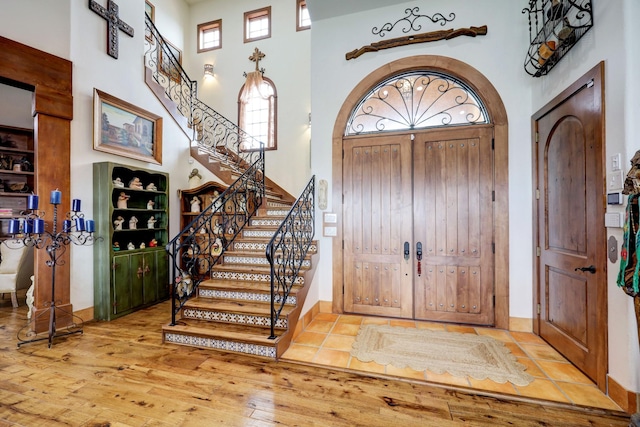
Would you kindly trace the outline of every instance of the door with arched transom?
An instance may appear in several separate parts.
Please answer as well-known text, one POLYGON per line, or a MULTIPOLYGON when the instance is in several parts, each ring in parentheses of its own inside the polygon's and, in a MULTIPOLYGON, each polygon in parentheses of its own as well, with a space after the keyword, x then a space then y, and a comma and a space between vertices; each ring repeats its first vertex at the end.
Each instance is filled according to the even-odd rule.
POLYGON ((414 71, 393 76, 381 82, 361 100, 351 114, 343 141, 342 183, 344 200, 342 204, 344 311, 362 314, 486 325, 494 325, 494 173, 493 126, 481 101, 464 83, 450 76, 426 71, 414 71))

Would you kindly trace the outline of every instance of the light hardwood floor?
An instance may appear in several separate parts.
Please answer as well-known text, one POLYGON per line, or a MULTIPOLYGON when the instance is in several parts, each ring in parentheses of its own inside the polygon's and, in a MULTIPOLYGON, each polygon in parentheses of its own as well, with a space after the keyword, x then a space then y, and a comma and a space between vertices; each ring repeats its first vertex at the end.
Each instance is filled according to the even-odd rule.
POLYGON ((169 315, 169 306, 166 302, 110 322, 85 323, 84 334, 56 339, 50 350, 44 341, 16 348, 15 332, 26 320, 24 301, 17 310, 10 307, 10 299, 0 301, 0 426, 269 426, 277 424, 289 426, 490 426, 629 426, 629 417, 621 412, 599 409, 587 409, 560 403, 541 403, 526 399, 474 393, 463 389, 354 373, 343 369, 329 369, 286 362, 273 362, 247 357, 161 343, 161 327, 169 315))

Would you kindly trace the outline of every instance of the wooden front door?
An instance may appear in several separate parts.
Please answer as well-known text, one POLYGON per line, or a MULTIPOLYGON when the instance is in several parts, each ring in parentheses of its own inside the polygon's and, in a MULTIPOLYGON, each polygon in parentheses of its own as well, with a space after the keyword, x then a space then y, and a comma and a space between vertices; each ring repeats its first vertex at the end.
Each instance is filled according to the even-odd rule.
POLYGON ((488 126, 418 133, 414 146, 414 238, 422 247, 422 264, 420 270, 414 267, 415 295, 415 317, 419 319, 490 325, 494 324, 494 304, 493 200, 492 127, 488 126))
POLYGON ((409 318, 413 317, 412 286, 412 260, 404 255, 405 242, 412 249, 412 169, 411 138, 409 134, 396 136, 355 137, 344 139, 344 198, 343 209, 344 227, 344 309, 348 312, 409 318))
POLYGON ((344 139, 343 180, 344 184, 343 223, 344 247, 344 310, 352 313, 489 325, 494 323, 493 297, 494 293, 493 218, 492 194, 493 186, 492 126, 475 126, 464 128, 424 131, 406 135, 353 137, 344 139), (422 259, 418 260, 418 242, 422 248, 422 259))
POLYGON ((537 133, 536 154, 537 181, 539 196, 537 203, 537 242, 538 264, 537 268, 538 326, 539 335, 603 388, 606 374, 606 250, 604 223, 604 191, 602 139, 601 70, 597 67, 533 117, 537 133))

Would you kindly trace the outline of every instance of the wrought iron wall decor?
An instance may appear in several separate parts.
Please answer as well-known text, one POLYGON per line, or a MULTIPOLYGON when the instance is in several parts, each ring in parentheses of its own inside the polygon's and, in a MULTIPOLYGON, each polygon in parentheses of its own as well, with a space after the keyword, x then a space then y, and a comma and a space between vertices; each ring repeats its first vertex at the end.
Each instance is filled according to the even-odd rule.
POLYGON ((398 20, 394 23, 387 23, 383 25, 378 29, 378 27, 372 27, 372 33, 381 37, 384 37, 387 33, 391 31, 400 23, 404 26, 401 30, 405 33, 409 33, 411 31, 419 31, 422 29, 422 25, 416 23, 417 19, 424 18, 435 24, 439 22, 442 27, 448 22, 455 20, 455 13, 450 13, 448 18, 447 18, 439 12, 431 16, 418 14, 419 10, 419 7, 414 7, 405 9, 406 16, 398 20))
POLYGON ((593 25, 592 5, 591 0, 530 0, 528 8, 523 9, 522 13, 528 14, 530 45, 525 59, 524 66, 526 72, 533 77, 539 77, 547 74, 585 34, 593 25))
POLYGON ((345 56, 347 60, 356 58, 367 52, 373 52, 385 49, 418 43, 421 43, 452 39, 461 36, 465 36, 474 37, 487 34, 487 26, 443 30, 430 32, 390 39, 370 44, 349 52, 345 56))
POLYGON ((409 130, 433 127, 480 124, 489 122, 489 117, 486 109, 480 98, 462 82, 450 76, 430 71, 415 71, 394 76, 380 83, 367 94, 357 105, 347 123, 345 135, 352 135, 375 132, 409 130))

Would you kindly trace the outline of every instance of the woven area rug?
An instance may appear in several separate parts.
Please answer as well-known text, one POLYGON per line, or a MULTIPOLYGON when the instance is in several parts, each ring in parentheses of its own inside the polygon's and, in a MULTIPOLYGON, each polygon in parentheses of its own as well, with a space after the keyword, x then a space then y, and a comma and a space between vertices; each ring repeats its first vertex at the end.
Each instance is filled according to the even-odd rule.
POLYGON ((489 379, 498 383, 510 382, 519 386, 525 386, 534 380, 532 376, 523 371, 527 368, 518 362, 502 342, 487 336, 378 325, 364 325, 359 331, 351 352, 352 356, 363 362, 374 362, 384 365, 390 364, 398 368, 409 367, 418 371, 428 370, 438 374, 447 372, 452 375, 462 377, 468 376, 478 380, 489 379))

